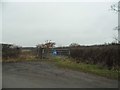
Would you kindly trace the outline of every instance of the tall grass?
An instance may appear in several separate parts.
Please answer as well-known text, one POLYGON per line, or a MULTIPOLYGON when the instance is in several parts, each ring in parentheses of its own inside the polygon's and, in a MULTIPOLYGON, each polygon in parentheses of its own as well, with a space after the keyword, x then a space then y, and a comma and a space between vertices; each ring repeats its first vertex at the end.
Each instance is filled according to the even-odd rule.
POLYGON ((22 51, 18 54, 20 55, 16 57, 10 57, 4 58, 3 57, 2 62, 15 62, 28 61, 34 61, 39 60, 35 57, 37 56, 33 53, 35 52, 29 51, 20 50, 22 51))

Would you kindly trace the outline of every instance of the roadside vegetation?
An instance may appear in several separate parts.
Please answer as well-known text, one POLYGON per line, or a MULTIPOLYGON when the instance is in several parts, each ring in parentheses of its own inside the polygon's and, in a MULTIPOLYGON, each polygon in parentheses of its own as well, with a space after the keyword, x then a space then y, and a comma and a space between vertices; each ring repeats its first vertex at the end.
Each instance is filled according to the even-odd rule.
POLYGON ((16 46, 4 44, 2 48, 2 62, 17 62, 40 61, 44 61, 52 63, 55 63, 58 67, 75 70, 77 71, 81 71, 87 73, 89 73, 105 77, 113 79, 118 79, 118 76, 120 72, 120 64, 119 60, 120 52, 120 45, 117 44, 113 45, 105 45, 87 46, 82 46, 75 44, 69 47, 63 47, 66 48, 70 48, 70 55, 68 56, 60 56, 54 55, 49 58, 47 58, 41 59, 37 53, 36 52, 38 48, 36 49, 27 49, 27 50, 16 46))
POLYGON ((35 53, 31 50, 27 50, 21 49, 23 48, 15 45, 9 44, 2 44, 2 60, 3 64, 5 62, 14 62, 27 61, 35 61, 37 59, 35 53))
POLYGON ((70 58, 64 58, 58 57, 54 57, 52 60, 57 66, 61 68, 70 69, 78 71, 83 71, 81 72, 89 73, 101 76, 106 77, 112 79, 118 79, 118 75, 120 75, 117 73, 120 73, 119 70, 109 70, 106 66, 106 68, 99 65, 91 64, 87 64, 82 62, 80 63, 76 63, 74 59, 70 58))
POLYGON ((4 59, 15 58, 19 57, 19 56, 21 52, 21 47, 15 46, 17 45, 7 44, 2 44, 2 58, 4 59))
POLYGON ((90 64, 98 64, 104 67, 106 67, 111 70, 112 69, 118 70, 120 65, 119 59, 120 53, 120 46, 119 44, 115 44, 115 45, 110 44, 108 45, 99 45, 89 46, 85 46, 75 47, 71 48, 71 52, 70 57, 74 58, 77 63, 82 62, 90 64))
POLYGON ((11 58, 3 59, 2 60, 3 63, 8 62, 6 63, 10 62, 8 63, 13 62, 21 62, 34 61, 38 60, 38 58, 36 58, 36 56, 31 53, 33 52, 29 51, 21 51, 20 55, 19 56, 15 58, 11 58))

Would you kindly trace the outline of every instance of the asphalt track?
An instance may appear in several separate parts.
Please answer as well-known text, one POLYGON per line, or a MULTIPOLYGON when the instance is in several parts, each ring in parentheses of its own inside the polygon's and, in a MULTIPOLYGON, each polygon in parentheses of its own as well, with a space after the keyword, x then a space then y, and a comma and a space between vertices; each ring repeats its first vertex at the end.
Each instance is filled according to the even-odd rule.
POLYGON ((74 71, 66 69, 62 69, 57 67, 52 63, 44 62, 40 62, 36 61, 38 62, 27 62, 9 63, 3 63, 2 68, 2 88, 117 88, 118 86, 118 82, 117 80, 113 80, 98 76, 86 73, 74 71))

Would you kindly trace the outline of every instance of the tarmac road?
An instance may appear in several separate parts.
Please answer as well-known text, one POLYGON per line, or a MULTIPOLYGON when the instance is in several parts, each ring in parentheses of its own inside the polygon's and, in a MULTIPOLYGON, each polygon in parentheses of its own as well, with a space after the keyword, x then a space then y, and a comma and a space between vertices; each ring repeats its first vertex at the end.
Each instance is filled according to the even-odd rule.
POLYGON ((57 67, 52 63, 45 62, 41 62, 35 61, 37 62, 27 62, 9 63, 3 63, 2 68, 3 70, 2 75, 3 73, 2 79, 3 77, 2 87, 5 88, 117 88, 118 86, 118 82, 117 80, 113 80, 98 76, 86 73, 69 70, 65 69, 61 69, 57 67))

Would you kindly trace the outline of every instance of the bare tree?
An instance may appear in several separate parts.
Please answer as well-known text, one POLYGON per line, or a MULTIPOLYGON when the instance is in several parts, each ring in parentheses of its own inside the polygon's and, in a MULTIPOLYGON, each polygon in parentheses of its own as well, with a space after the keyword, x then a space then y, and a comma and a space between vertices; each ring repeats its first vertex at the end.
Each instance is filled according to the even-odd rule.
POLYGON ((117 40, 119 44, 120 42, 120 25, 119 24, 120 24, 119 20, 120 12, 120 1, 116 4, 111 5, 111 10, 112 10, 118 13, 118 27, 117 25, 114 29, 114 30, 118 30, 118 39, 115 38, 115 40, 117 40))
POLYGON ((50 40, 46 40, 44 44, 39 44, 37 45, 38 51, 38 55, 41 56, 42 59, 42 57, 43 52, 46 56, 47 58, 49 55, 49 49, 54 47, 55 46, 55 42, 53 42, 50 40), (41 51, 38 50, 42 49, 41 50, 41 51), (40 52, 40 53, 39 54, 39 52, 40 52))
POLYGON ((120 0, 118 3, 111 5, 111 10, 116 11, 114 12, 120 13, 120 0))

